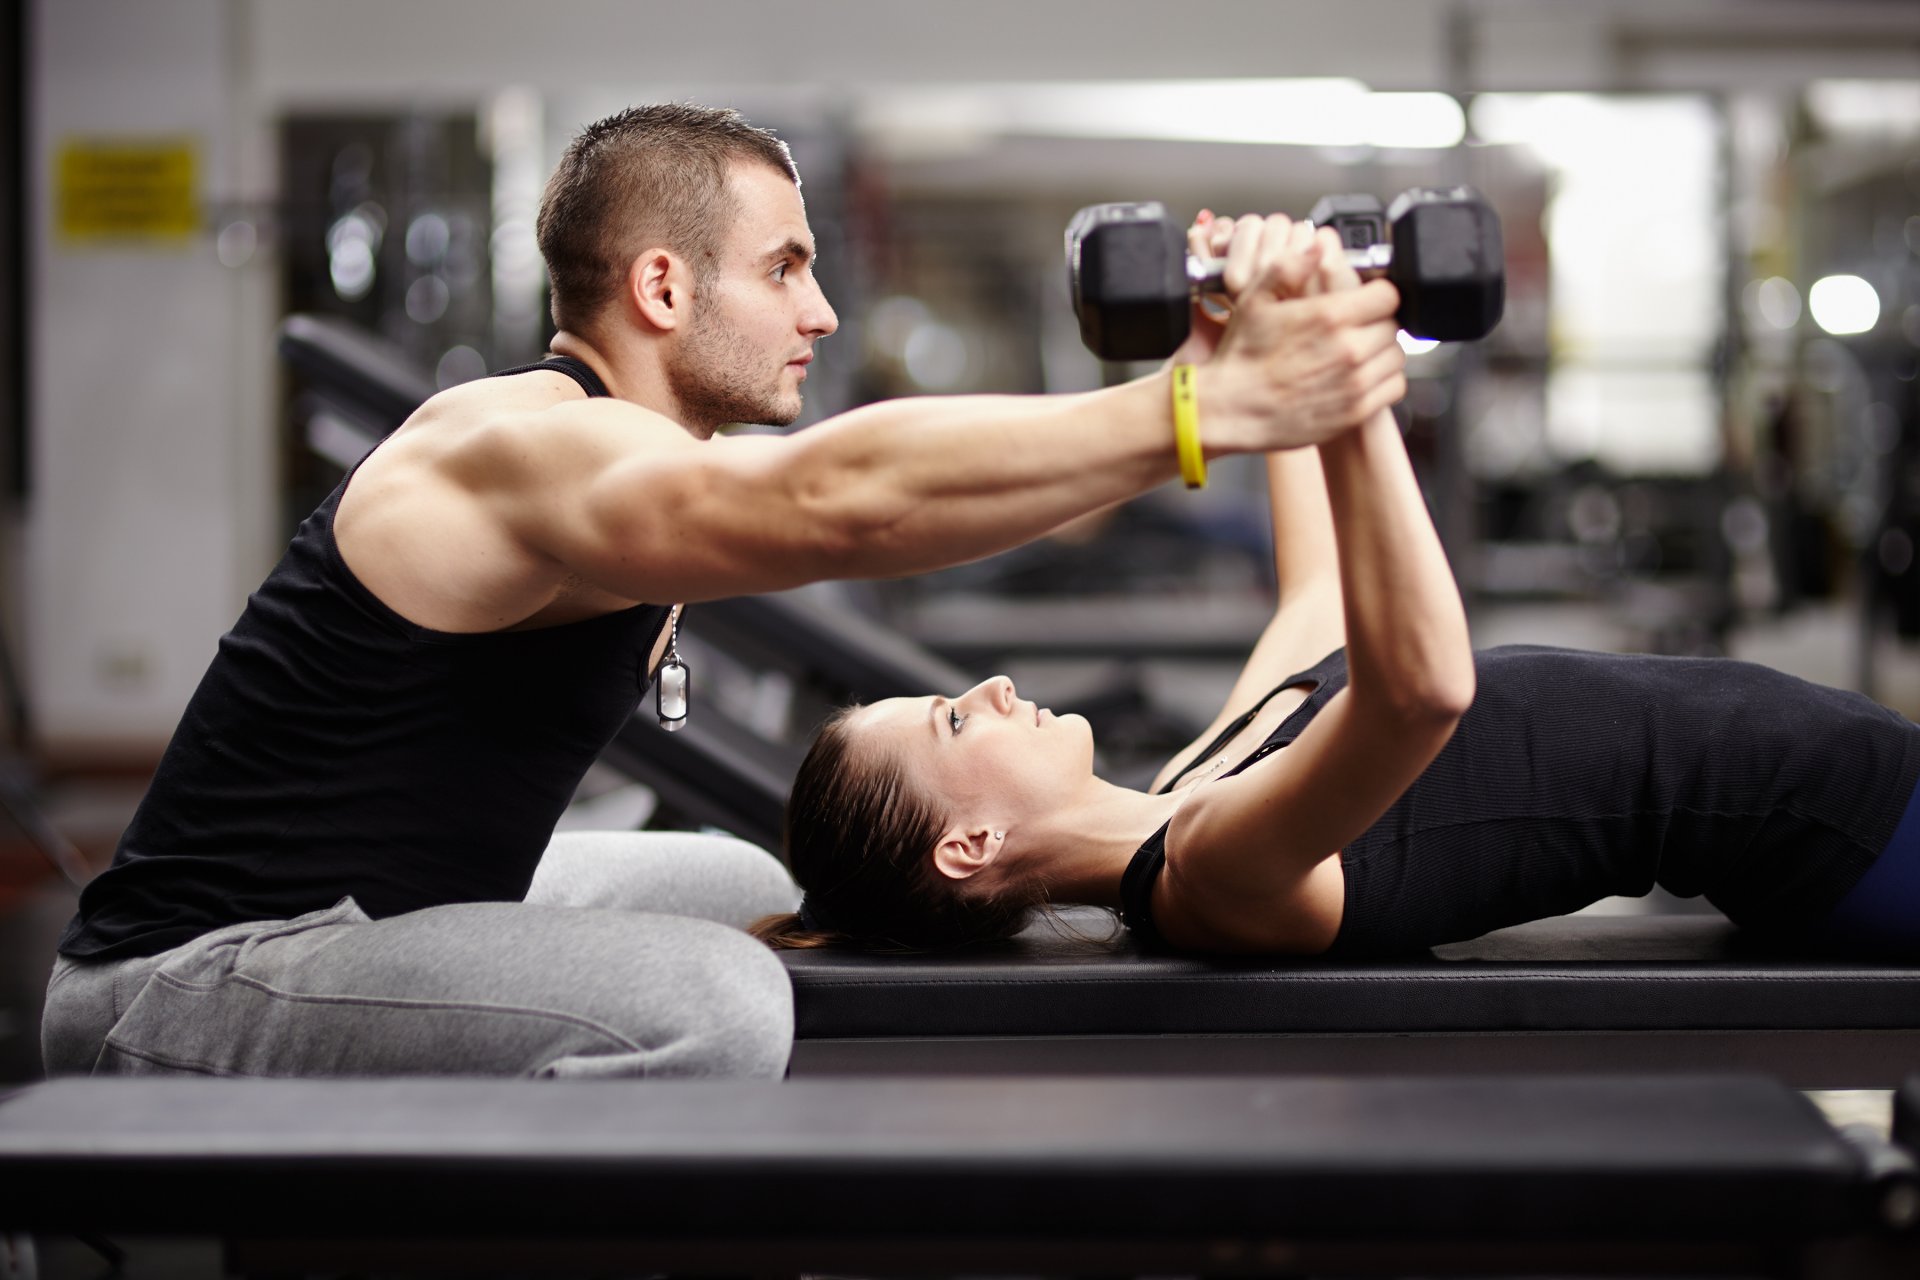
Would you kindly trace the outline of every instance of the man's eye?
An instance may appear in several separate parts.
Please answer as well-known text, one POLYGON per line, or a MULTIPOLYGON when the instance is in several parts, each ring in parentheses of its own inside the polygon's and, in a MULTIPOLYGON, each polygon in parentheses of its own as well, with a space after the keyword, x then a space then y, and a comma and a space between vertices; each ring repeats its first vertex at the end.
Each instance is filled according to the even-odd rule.
POLYGON ((780 263, 774 270, 773 274, 775 279, 784 281, 790 264, 784 263, 780 263))
POLYGON ((961 729, 966 717, 962 716, 954 709, 949 708, 949 721, 951 730, 953 734, 957 735, 961 729))

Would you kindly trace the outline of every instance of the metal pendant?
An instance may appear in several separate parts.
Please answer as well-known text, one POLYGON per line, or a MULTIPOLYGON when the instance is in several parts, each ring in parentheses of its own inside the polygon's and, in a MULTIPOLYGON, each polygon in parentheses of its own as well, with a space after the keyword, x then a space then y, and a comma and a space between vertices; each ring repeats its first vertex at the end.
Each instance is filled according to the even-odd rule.
POLYGON ((674 654, 670 653, 663 661, 658 671, 656 689, 656 710, 660 726, 671 733, 685 727, 689 708, 689 667, 674 654))
POLYGON ((690 670, 678 653, 678 635, 680 618, 683 606, 675 605, 670 615, 668 647, 656 676, 656 711, 660 727, 669 732, 677 731, 685 726, 689 710, 690 670))

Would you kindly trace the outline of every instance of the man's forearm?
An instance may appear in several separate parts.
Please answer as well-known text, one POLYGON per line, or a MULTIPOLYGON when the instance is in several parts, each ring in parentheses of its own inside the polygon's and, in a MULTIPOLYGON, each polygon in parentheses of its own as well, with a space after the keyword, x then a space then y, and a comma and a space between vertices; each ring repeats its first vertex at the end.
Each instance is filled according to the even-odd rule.
POLYGON ((933 397, 885 402, 852 411, 800 434, 789 460, 789 491, 810 522, 835 531, 836 576, 889 576, 911 573, 989 555, 1032 539, 1085 512, 1127 499, 1177 474, 1168 377, 1160 376, 1078 395, 933 397))
MULTIPOLYGON (((920 400, 868 406, 807 432, 785 463, 795 470, 783 476, 806 527, 826 530, 834 576, 887 576, 914 572, 1000 551, 1163 482, 1177 470, 1169 372, 1082 396, 920 400)), ((1313 256, 1277 227, 1254 222, 1234 228, 1229 267, 1246 277, 1235 286, 1236 309, 1210 357, 1195 366, 1202 450, 1206 456, 1316 444, 1351 430, 1404 393, 1403 358, 1391 335, 1397 292, 1383 281, 1310 297, 1280 296, 1313 256)))

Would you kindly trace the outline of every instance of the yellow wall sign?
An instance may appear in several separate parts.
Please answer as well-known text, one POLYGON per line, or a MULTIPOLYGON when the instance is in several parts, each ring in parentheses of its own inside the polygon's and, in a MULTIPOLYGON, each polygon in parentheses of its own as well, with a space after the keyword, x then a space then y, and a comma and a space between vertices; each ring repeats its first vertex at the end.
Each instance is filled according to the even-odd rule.
POLYGON ((146 139, 115 138, 71 139, 62 143, 56 159, 55 224, 60 238, 70 242, 109 242, 180 243, 200 231, 196 150, 191 138, 159 137, 146 139))

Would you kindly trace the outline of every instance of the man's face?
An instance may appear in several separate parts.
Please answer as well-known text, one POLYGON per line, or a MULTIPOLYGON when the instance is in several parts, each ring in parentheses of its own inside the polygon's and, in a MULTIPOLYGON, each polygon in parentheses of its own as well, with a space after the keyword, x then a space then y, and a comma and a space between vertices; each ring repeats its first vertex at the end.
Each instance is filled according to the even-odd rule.
POLYGON ((812 273, 814 243, 798 189, 786 176, 768 165, 736 162, 728 179, 735 217, 720 239, 718 259, 705 279, 696 281, 692 316, 667 370, 688 426, 711 429, 730 423, 788 425, 802 409, 801 386, 817 340, 836 330, 838 321, 812 273))

